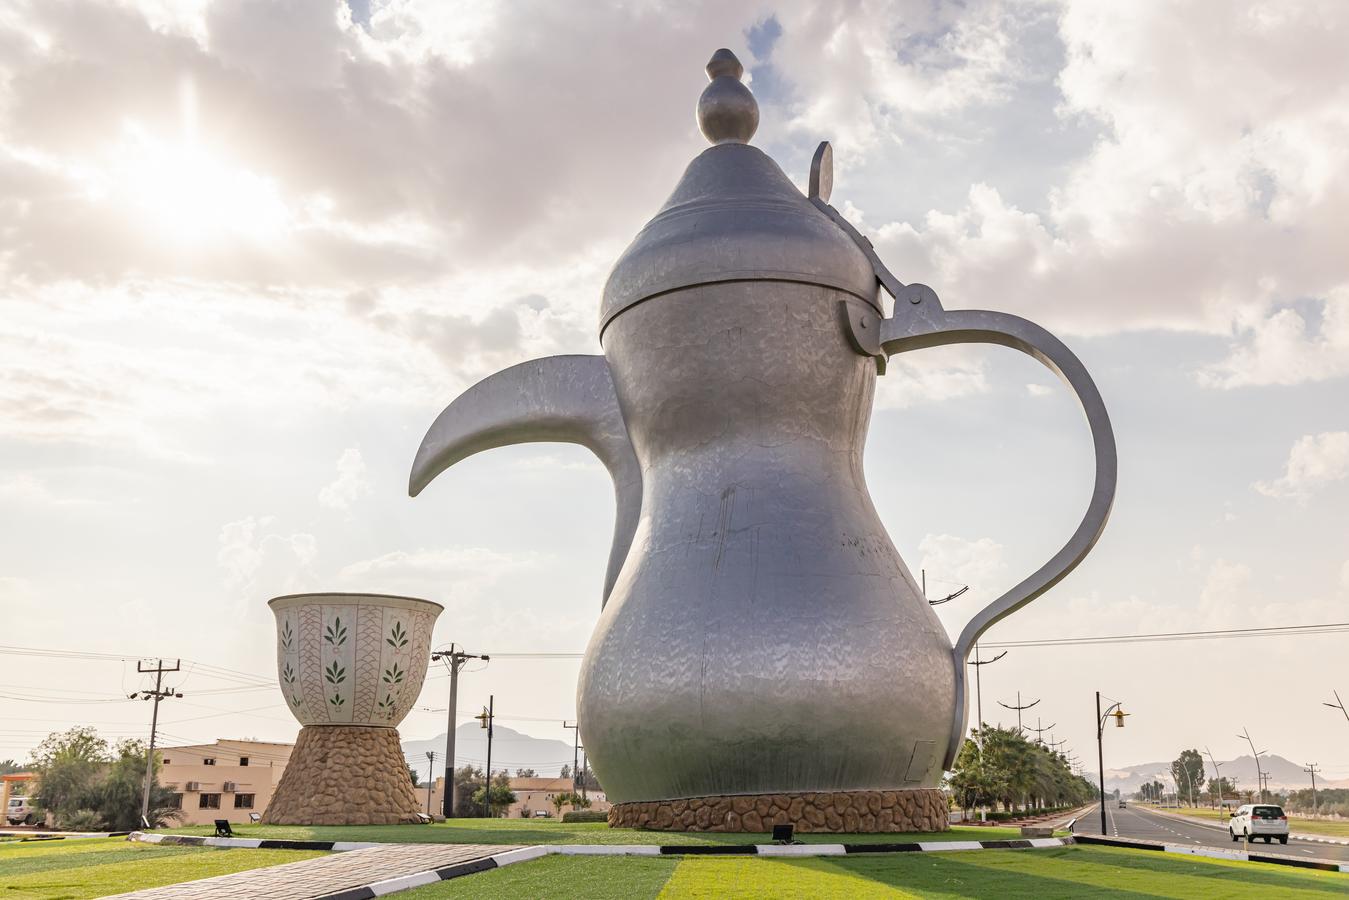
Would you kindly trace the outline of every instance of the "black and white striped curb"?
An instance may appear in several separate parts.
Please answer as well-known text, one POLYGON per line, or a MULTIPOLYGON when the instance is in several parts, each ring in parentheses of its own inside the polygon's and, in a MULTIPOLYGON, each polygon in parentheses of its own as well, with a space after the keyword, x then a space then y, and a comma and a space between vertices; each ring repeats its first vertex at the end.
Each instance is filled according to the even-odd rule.
MULTIPOLYGON (((551 855, 586 856, 715 856, 814 857, 905 852, 936 852, 1048 848, 1072 845, 1075 839, 1069 837, 972 841, 931 841, 898 843, 757 845, 753 844, 707 845, 553 845, 525 847, 466 862, 388 879, 326 895, 318 900, 363 900, 551 855)), ((379 842, 339 842, 228 838, 132 832, 128 840, 161 844, 243 848, 322 850, 340 852, 381 846, 379 842)))
POLYGON ((128 840, 156 844, 198 846, 207 846, 221 848, 315 850, 340 852, 373 848, 381 846, 381 842, 321 841, 270 839, 231 838, 137 832, 128 834, 128 840))
POLYGON ((126 837, 131 833, 124 831, 102 832, 41 832, 22 830, 0 830, 0 837, 16 837, 26 840, 51 840, 126 837))
POLYGON ((717 856, 814 857, 870 853, 960 851, 987 849, 1023 849, 1064 846, 1073 843, 1072 839, 1043 838, 1037 839, 994 841, 943 841, 883 844, 707 845, 556 845, 527 847, 444 868, 416 873, 326 895, 318 900, 367 900, 404 890, 550 855, 593 856, 717 856))
POLYGON ((1155 851, 1210 858, 1256 862, 1326 871, 1349 873, 1349 864, 1328 860, 1305 859, 1287 856, 1200 846, 1177 845, 1145 840, 1080 834, 1075 836, 1076 843, 1086 845, 1101 845, 1155 851))
POLYGON ((1349 840, 1340 839, 1317 835, 1301 833, 1292 833, 1291 837, 1297 840, 1338 845, 1349 845, 1349 840))

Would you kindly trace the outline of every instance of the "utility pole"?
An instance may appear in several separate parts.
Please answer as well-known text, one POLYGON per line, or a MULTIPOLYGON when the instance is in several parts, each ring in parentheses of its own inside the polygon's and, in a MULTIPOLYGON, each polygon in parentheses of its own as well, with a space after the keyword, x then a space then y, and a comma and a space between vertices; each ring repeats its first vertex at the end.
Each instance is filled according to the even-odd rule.
POLYGON ((578 769, 579 737, 579 721, 569 724, 565 719, 563 723, 563 728, 573 730, 574 734, 574 748, 572 774, 573 794, 577 786, 579 774, 578 769))
POLYGON ((1043 733, 1044 731, 1048 731, 1057 725, 1052 722, 1050 726, 1040 727, 1040 719, 1037 715, 1037 727, 1033 729, 1026 729, 1035 731, 1037 734, 1037 742, 1044 746, 1043 733))
POLYGON ((999 705, 1010 710, 1016 710, 1018 714, 1018 732, 1023 733, 1021 711, 1033 707, 1039 703, 1040 699, 1034 701, 1023 706, 1021 703, 1021 696, 1019 690, 1017 692, 1017 705, 1013 706, 1004 703, 998 700, 999 705))
POLYGON ((1339 697, 1337 691, 1332 691, 1336 699, 1336 703, 1323 702, 1323 705, 1333 708, 1338 708, 1344 715, 1347 721, 1349 721, 1349 709, 1346 709, 1344 702, 1339 697))
POLYGON ((154 668, 145 667, 139 660, 137 666, 138 673, 146 674, 154 673, 156 678, 154 691, 137 691, 128 696, 132 699, 153 700, 152 724, 146 759, 146 770, 141 808, 141 818, 145 828, 151 827, 148 816, 151 787, 153 783, 158 707, 161 700, 171 697, 182 698, 182 694, 170 689, 163 689, 162 682, 163 673, 180 671, 180 660, 176 660, 172 668, 165 667, 163 659, 159 659, 154 668))
POLYGON ((976 674, 977 720, 977 729, 979 736, 978 745, 982 751, 983 735, 982 730, 983 726, 982 711, 980 667, 994 663, 1007 655, 1007 650, 989 660, 980 660, 979 645, 976 641, 975 648, 975 660, 967 664, 975 666, 976 674))
POLYGON ((1316 775, 1318 764, 1314 763, 1309 763, 1307 767, 1302 770, 1311 775, 1313 799, 1313 818, 1317 815, 1316 775))
POLYGON ((458 675, 469 659, 489 660, 490 656, 469 654, 460 650, 452 643, 449 650, 433 652, 431 656, 432 661, 445 661, 450 673, 450 685, 445 760, 445 786, 443 796, 442 813, 446 820, 454 816, 454 796, 455 792, 454 777, 458 675))
POLYGON ((1259 795, 1258 802, 1265 802, 1264 794, 1265 788, 1265 777, 1260 762, 1259 755, 1267 751, 1257 751, 1253 741, 1249 735, 1248 730, 1244 726, 1243 733, 1237 736, 1246 740, 1251 748, 1257 769, 1257 774, 1259 795))
POLYGON ((428 775, 427 798, 427 814, 431 816, 431 808, 432 794, 434 783, 434 774, 435 770, 434 766, 436 753, 433 751, 427 751, 426 756, 428 760, 428 775))
POLYGON ((582 745, 580 749, 581 753, 581 775, 580 779, 581 789, 581 795, 583 799, 588 800, 588 789, 587 785, 588 777, 588 763, 585 754, 585 749, 582 745))
POLYGON ((487 818, 492 818, 492 802, 491 798, 492 776, 491 764, 493 733, 494 707, 494 695, 489 695, 489 706, 483 708, 483 712, 477 717, 482 723, 482 727, 488 731, 487 742, 487 759, 486 780, 484 792, 484 796, 487 818))

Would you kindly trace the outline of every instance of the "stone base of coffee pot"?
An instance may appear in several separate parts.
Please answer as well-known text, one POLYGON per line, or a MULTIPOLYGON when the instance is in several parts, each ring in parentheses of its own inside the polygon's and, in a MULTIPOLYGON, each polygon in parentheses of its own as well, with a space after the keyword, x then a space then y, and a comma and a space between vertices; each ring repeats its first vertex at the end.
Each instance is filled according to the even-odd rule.
POLYGON ((369 726, 311 725, 302 728, 281 779, 261 821, 267 824, 324 825, 373 825, 417 823, 423 808, 418 805, 396 729, 369 726))
POLYGON ((752 795, 712 796, 660 801, 616 803, 608 813, 609 826, 677 831, 769 833, 775 825, 792 824, 796 832, 839 833, 936 832, 949 830, 948 802, 941 791, 935 789, 787 793, 752 795))

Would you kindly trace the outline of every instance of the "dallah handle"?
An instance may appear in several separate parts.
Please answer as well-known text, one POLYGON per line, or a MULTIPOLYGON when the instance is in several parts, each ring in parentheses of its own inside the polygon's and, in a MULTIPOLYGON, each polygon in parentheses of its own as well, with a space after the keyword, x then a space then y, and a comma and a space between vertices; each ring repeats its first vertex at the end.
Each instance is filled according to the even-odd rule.
POLYGON ((828 142, 821 142, 812 161, 809 182, 809 201, 849 236, 870 261, 881 287, 895 298, 895 315, 883 321, 874 311, 858 303, 839 302, 847 336, 858 353, 875 358, 878 369, 883 374, 887 357, 910 350, 962 343, 988 343, 1011 347, 1038 359, 1072 388, 1086 415, 1093 442, 1095 461, 1094 488, 1086 513, 1067 543, 1042 567, 976 614, 964 628, 953 648, 956 701, 944 769, 951 769, 959 749, 967 718, 966 660, 975 643, 992 625, 1031 602, 1070 573, 1093 547, 1106 525, 1114 498, 1117 479, 1117 458, 1112 426, 1098 390, 1082 363, 1059 339, 1038 325, 1016 316, 986 310, 944 310, 934 290, 922 284, 903 284, 884 266, 871 243, 828 202, 832 188, 832 148, 828 142))
POLYGON ((859 304, 845 304, 850 337, 859 351, 882 359, 906 351, 960 343, 989 343, 1010 347, 1036 358, 1068 384, 1081 404, 1091 432, 1095 458, 1094 487, 1086 513, 1067 543, 1042 567, 976 614, 962 631, 953 649, 957 696, 945 768, 951 768, 963 737, 967 717, 966 660, 976 641, 995 623, 1026 605, 1060 581, 1079 564, 1100 537, 1111 511, 1117 482, 1117 454, 1110 420, 1098 389, 1082 363, 1058 338, 1034 323, 1016 316, 985 310, 944 310, 934 291, 923 284, 901 285, 896 296, 896 314, 882 321, 874 312, 858 310, 859 304))

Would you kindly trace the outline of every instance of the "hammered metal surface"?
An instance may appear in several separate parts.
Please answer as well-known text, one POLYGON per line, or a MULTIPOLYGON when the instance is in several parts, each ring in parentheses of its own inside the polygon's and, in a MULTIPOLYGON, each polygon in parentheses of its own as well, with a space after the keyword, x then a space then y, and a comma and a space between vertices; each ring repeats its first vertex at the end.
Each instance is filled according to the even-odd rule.
POLYGON ((645 480, 642 510, 633 545, 585 654, 578 685, 579 715, 590 760, 614 801, 747 793, 934 787, 940 775, 940 752, 910 775, 910 761, 916 741, 933 741, 944 752, 954 693, 949 640, 884 531, 865 487, 862 456, 876 377, 872 362, 852 351, 836 310, 842 292, 796 283, 746 282, 697 288, 632 308, 613 322, 605 340, 618 397, 645 480))

